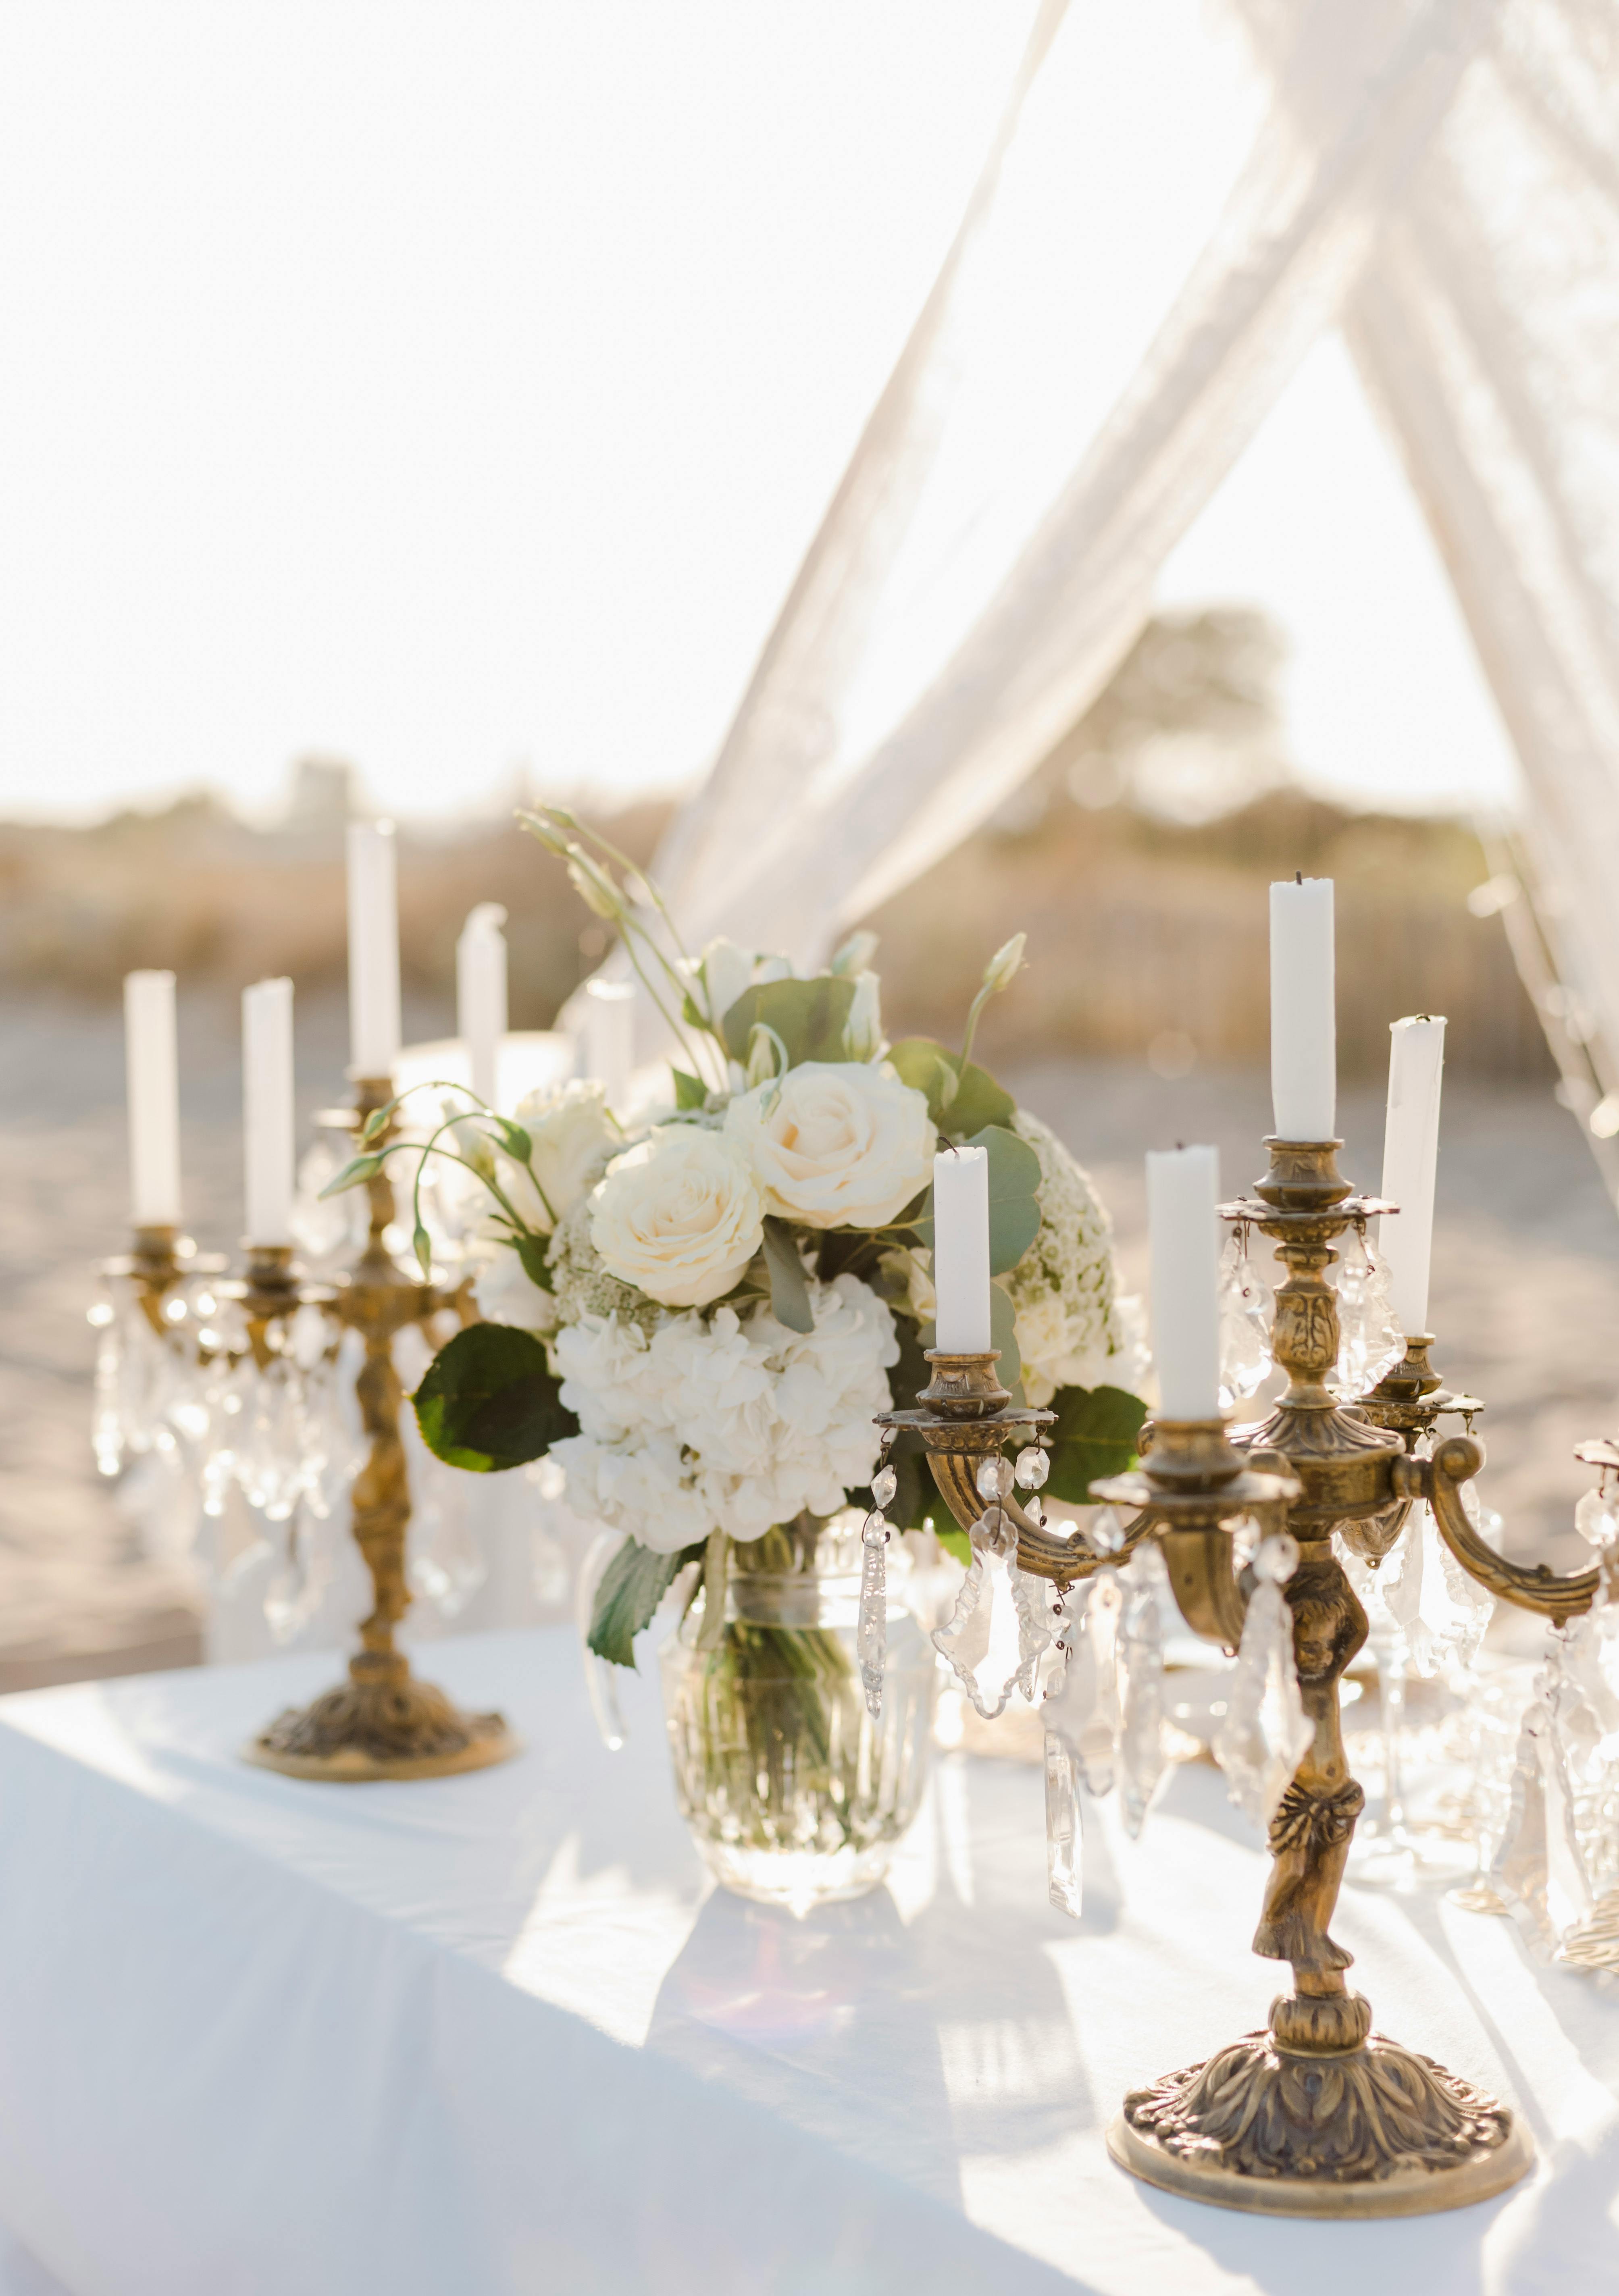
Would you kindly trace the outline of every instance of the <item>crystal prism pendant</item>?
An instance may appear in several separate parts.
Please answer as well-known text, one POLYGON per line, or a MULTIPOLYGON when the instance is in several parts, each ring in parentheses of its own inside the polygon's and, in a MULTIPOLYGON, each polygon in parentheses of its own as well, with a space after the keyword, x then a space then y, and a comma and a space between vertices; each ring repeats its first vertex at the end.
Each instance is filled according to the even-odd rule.
POLYGON ((1132 1839, 1139 1835, 1148 1808, 1165 1769, 1163 1639, 1164 1614, 1161 1596, 1169 1595, 1166 1566, 1156 1542, 1149 1540, 1136 1551, 1119 1574, 1122 1602, 1117 1644, 1120 1692, 1118 1780, 1124 1825, 1132 1839))
POLYGON ((1619 1507, 1613 1494, 1604 1489, 1588 1491, 1581 1497, 1574 1510, 1575 1528, 1585 1540, 1599 1552, 1611 1548, 1619 1539, 1619 1507))
POLYGON ((1087 1598, 1077 1628, 1070 1625, 1065 1635, 1070 1654, 1060 1684, 1055 1682, 1040 1710, 1048 1733, 1059 1737, 1072 1753, 1087 1789, 1099 1799, 1113 1788, 1120 1727, 1118 1660, 1118 1628, 1122 1595, 1114 1570, 1108 1570, 1089 1582, 1087 1598))
POLYGON ((1284 1546, 1281 1539, 1268 1540, 1254 1559, 1258 1582, 1249 1602, 1226 1711, 1211 1748, 1226 1776, 1229 1798, 1265 1832, 1313 1736, 1313 1726, 1303 1708, 1294 1659, 1292 1615, 1273 1571, 1288 1575, 1292 1567, 1285 1554, 1273 1556, 1267 1550, 1284 1546))
POLYGON ((1221 1259, 1219 1292, 1220 1403, 1223 1409, 1233 1409, 1254 1394, 1272 1368, 1270 1303, 1268 1290, 1251 1265, 1246 1227, 1239 1224, 1228 1241, 1221 1259))
MULTIPOLYGON (((1409 1666, 1422 1679, 1431 1679, 1453 1664, 1468 1665, 1476 1654, 1494 1610, 1493 1599, 1467 1575, 1441 1537, 1426 1503, 1415 1505, 1398 1547, 1396 1566, 1380 1572, 1380 1590, 1389 1613, 1404 1636, 1409 1666)), ((1472 1482, 1462 1485, 1462 1501, 1475 1529, 1488 1539, 1501 1529, 1500 1518, 1482 1509, 1472 1482)))
POLYGON ((1065 1739, 1048 1728, 1044 1738, 1048 1896, 1054 1907, 1077 1920, 1082 1913, 1083 1902, 1081 1860, 1082 1819, 1075 1756, 1065 1739))
POLYGON ((1337 1292, 1340 1334, 1340 1352, 1330 1382, 1342 1396, 1352 1398, 1367 1394, 1405 1355, 1405 1339, 1394 1316, 1388 1289, 1388 1270, 1369 1244, 1362 1227, 1352 1228, 1336 1264, 1327 1274, 1337 1292))
POLYGON ((970 1529, 974 1556, 949 1620, 932 1635, 933 1643, 951 1666, 977 1713, 987 1721, 999 1718, 1016 1687, 1031 1697, 1038 1661, 1054 1636, 1055 1623, 1046 1608, 1044 1583, 1017 1568, 1015 1532, 999 1505, 991 1505, 970 1529))
POLYGON ((868 1515, 862 1531, 862 1571, 857 1625, 857 1652, 867 1713, 875 1719, 881 1716, 887 1642, 886 1549, 890 1529, 880 1510, 868 1515))
POLYGON ((1536 1693, 1523 1718, 1513 1773, 1507 1824, 1490 1872, 1493 1886, 1513 1916, 1533 1957, 1542 1963, 1552 1961, 1567 1932, 1590 1917, 1594 1896, 1577 1820, 1577 1776, 1594 1757, 1596 1718, 1563 1671, 1561 1652, 1554 1647, 1550 1661, 1537 1678, 1536 1693))

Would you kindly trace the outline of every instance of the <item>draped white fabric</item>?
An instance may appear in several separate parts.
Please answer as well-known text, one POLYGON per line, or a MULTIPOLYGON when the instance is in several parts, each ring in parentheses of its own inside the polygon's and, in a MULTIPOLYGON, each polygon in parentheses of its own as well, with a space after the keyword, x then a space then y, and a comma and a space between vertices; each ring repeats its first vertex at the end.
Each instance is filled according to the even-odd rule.
POLYGON ((1533 807, 1528 834, 1543 913, 1576 1032, 1619 1046, 1619 931, 1613 922, 1619 829, 1619 6, 1598 0, 1233 0, 1233 40, 1212 45, 1192 0, 1148 0, 1155 34, 1115 72, 1106 10, 1050 2, 966 223, 792 593, 708 784, 672 832, 659 872, 693 942, 718 931, 806 959, 972 832, 1093 699, 1146 618, 1156 574, 1324 330, 1344 325, 1366 382, 1393 426, 1524 763, 1533 807), (1146 205, 1162 219, 1117 262, 1107 215, 1146 205))

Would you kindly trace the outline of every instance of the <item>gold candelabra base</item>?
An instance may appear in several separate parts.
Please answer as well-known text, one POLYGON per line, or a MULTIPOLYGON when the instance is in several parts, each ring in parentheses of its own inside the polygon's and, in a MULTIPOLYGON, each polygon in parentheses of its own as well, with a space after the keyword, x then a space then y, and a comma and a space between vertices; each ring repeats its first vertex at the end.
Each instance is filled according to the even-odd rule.
POLYGON ((439 1688, 415 1677, 402 1652, 361 1653, 350 1660, 350 1679, 301 1709, 288 1709, 247 1745, 243 1758, 253 1765, 300 1778, 336 1783, 435 1778, 492 1766, 521 1751, 520 1742, 499 1713, 465 1714, 439 1688))
POLYGON ((1277 2012, 1296 2005, 1296 1997, 1275 2004, 1270 2028, 1231 2044, 1205 2062, 1163 2077, 1149 2088, 1130 2094, 1107 2131, 1108 2150, 1120 2167, 1163 2190, 1226 2208, 1277 2216, 1368 2219, 1434 2213, 1489 2199, 1516 2183, 1533 2164, 1533 2147, 1520 2120, 1482 2092, 1425 2057, 1375 2034, 1351 2050, 1286 2048, 1277 2036, 1277 2012))

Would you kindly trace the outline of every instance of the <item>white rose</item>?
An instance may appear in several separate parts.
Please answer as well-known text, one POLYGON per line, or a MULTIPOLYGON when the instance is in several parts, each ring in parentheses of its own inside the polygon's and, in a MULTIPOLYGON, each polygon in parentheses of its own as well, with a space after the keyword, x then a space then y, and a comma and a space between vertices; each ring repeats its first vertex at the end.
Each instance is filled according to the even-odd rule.
POLYGON ((925 1097, 886 1070, 857 1063, 806 1062, 789 1070, 778 1084, 765 1085, 734 1100, 727 1111, 726 1134, 748 1153, 763 1185, 770 1211, 813 1227, 877 1226, 892 1218, 926 1186, 931 1177, 935 1134, 925 1097))
POLYGON ((610 1273, 667 1307, 696 1307, 715 1300, 730 1289, 762 1243, 762 1193, 744 1155, 720 1133, 678 1123, 661 1128, 612 1163, 592 1200, 591 1242, 610 1273))
MULTIPOLYGON (((516 1120, 530 1135, 531 1149, 520 1210, 538 1214, 531 1223, 547 1233, 579 1201, 600 1176, 603 1166, 619 1144, 619 1136, 608 1113, 604 1086, 597 1081, 572 1080, 559 1089, 529 1095, 517 1107, 516 1120)), ((503 1174, 522 1172, 507 1159, 501 1157, 503 1174)))

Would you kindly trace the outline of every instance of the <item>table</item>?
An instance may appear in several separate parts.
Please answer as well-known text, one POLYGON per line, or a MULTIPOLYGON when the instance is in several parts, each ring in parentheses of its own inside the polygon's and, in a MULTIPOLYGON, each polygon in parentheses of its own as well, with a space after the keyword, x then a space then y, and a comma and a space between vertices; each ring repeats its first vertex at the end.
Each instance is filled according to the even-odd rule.
POLYGON ((1321 2296, 1514 2296, 1619 2287, 1619 1999, 1602 1980, 1532 1970, 1510 1926, 1434 1900, 1346 1892, 1338 1930, 1384 2029, 1518 2099, 1542 2152, 1536 2178, 1495 2203, 1399 2224, 1272 2223, 1179 2201, 1130 2180, 1106 2159, 1101 2133, 1124 2088, 1262 2022, 1278 1972, 1247 1955, 1262 1860, 1212 1770, 1179 1770, 1137 1845, 1102 1804, 1087 1833, 1085 1919, 1075 1925, 1046 1904, 1039 1774, 1014 1764, 949 1756, 888 1890, 799 1922, 710 1890, 672 1805, 653 1683, 630 1685, 629 1745, 611 1757, 595 1736, 571 1639, 559 1628, 434 1644, 430 1671, 463 1703, 500 1703, 528 1742, 522 1760, 457 1780, 357 1787, 316 1786, 242 1767, 234 1751, 267 1716, 323 1686, 333 1662, 310 1657, 29 1693, 0 1702, 0 2209, 22 2250, 16 2294, 164 2296, 874 2296, 925 2286, 932 2296, 1228 2296, 1235 2290, 1321 2296))

